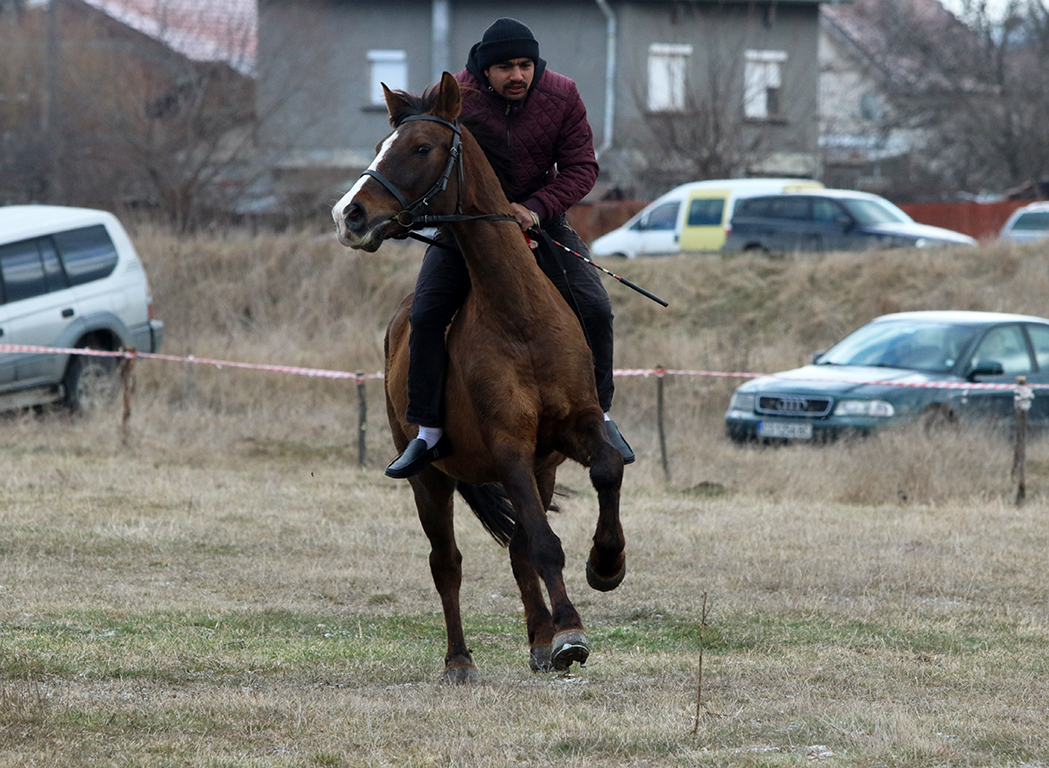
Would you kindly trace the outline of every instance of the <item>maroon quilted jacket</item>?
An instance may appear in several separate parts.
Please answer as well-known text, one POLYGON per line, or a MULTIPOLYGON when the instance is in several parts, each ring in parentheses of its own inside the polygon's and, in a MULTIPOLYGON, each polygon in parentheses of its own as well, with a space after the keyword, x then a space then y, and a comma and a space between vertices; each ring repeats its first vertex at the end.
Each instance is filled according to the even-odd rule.
POLYGON ((454 76, 462 87, 463 113, 478 115, 485 124, 498 133, 507 137, 512 157, 512 178, 510 182, 510 199, 536 212, 542 222, 565 212, 592 189, 598 177, 598 167, 593 148, 593 136, 584 105, 574 81, 546 68, 542 58, 537 64, 532 84, 525 98, 519 101, 511 101, 492 91, 483 73, 477 68, 472 53, 466 68, 454 76))

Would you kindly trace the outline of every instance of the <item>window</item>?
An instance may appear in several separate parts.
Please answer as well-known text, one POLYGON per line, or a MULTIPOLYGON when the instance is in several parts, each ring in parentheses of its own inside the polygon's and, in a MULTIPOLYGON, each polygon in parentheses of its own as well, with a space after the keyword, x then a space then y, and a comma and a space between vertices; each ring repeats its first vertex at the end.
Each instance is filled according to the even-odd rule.
POLYGON ((116 266, 118 258, 115 248, 103 224, 53 235, 61 256, 70 285, 75 286, 103 278, 112 273, 116 266))
POLYGON ((645 230, 655 230, 659 231, 674 230, 677 222, 678 212, 680 205, 678 202, 671 202, 660 205, 652 210, 646 220, 644 227, 645 230))
POLYGON ((989 331, 979 345, 971 361, 972 366, 979 362, 1000 362, 1004 369, 1004 374, 1009 375, 1025 374, 1031 372, 1031 362, 1025 341, 1020 326, 1016 325, 996 327, 989 331))
POLYGON ((692 54, 692 46, 687 44, 652 43, 649 48, 648 69, 648 110, 654 112, 684 112, 686 103, 686 75, 688 61, 692 54))
POLYGON ((370 72, 370 103, 374 105, 385 105, 385 100, 382 88, 382 83, 392 90, 406 90, 408 85, 407 78, 407 63, 405 50, 369 50, 367 54, 370 72))
POLYGON ((779 198, 769 198, 769 209, 767 215, 771 218, 795 220, 807 220, 811 218, 811 199, 807 197, 797 197, 786 196, 779 198))
POLYGON ((1017 218, 1012 227, 1014 230, 1027 231, 1038 231, 1049 230, 1049 212, 1032 212, 1022 214, 1017 218))
POLYGON ((695 199, 690 202, 687 222, 688 226, 721 226, 725 200, 721 198, 708 198, 706 199, 695 199))
POLYGON ((35 239, 7 245, 0 246, 0 275, 2 275, 5 302, 14 302, 47 293, 47 283, 38 247, 35 239))
POLYGON ((1049 372, 1049 329, 1044 326, 1037 325, 1027 325, 1027 330, 1034 349, 1038 367, 1041 372, 1049 372))
POLYGON ((813 220, 823 223, 837 223, 844 219, 850 218, 840 206, 836 202, 822 198, 813 198, 813 220))
POLYGON ((756 119, 767 119, 779 116, 781 112, 781 90, 782 84, 781 69, 788 56, 784 51, 757 50, 746 50, 745 55, 744 86, 744 113, 747 118, 756 119))

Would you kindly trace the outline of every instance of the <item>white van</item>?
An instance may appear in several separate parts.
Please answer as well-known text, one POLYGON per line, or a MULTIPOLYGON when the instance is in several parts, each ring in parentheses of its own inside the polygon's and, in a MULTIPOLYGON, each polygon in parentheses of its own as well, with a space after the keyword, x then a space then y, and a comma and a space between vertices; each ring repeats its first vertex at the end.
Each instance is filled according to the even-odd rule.
MULTIPOLYGON (((162 340, 163 324, 153 318, 151 295, 144 269, 124 228, 113 214, 98 210, 42 205, 0 206, 0 344, 26 345, 107 350, 134 349, 145 352, 156 352, 162 340)), ((117 358, 0 351, 0 410, 62 402, 74 411, 91 409, 96 399, 111 392, 117 358)))
POLYGON ((780 178, 751 178, 747 179, 711 180, 688 183, 672 189, 648 205, 621 227, 594 240, 590 249, 594 257, 619 256, 630 258, 653 255, 666 255, 692 251, 718 251, 723 245, 736 201, 742 198, 795 190, 824 188, 820 182, 806 179, 780 178))

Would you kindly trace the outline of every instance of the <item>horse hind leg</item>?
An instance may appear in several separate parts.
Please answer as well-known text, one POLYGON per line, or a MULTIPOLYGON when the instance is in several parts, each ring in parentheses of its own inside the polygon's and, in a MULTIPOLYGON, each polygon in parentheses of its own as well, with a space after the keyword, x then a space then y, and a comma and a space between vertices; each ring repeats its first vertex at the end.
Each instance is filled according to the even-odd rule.
POLYGON ((443 681, 454 684, 472 684, 478 681, 477 671, 466 643, 461 620, 460 593, 462 574, 461 563, 462 557, 455 541, 452 504, 455 483, 449 478, 431 467, 409 480, 414 493, 419 519, 431 545, 429 560, 432 577, 441 601, 446 626, 447 644, 443 681))
POLYGON ((589 656, 589 647, 580 616, 568 597, 563 580, 564 554, 560 541, 549 525, 541 496, 534 472, 526 468, 528 462, 511 460, 500 462, 504 469, 502 482, 518 514, 517 526, 509 544, 512 564, 529 617, 529 637, 534 668, 547 669, 545 650, 548 641, 550 645, 549 667, 558 670, 568 669, 572 663, 584 663, 589 656), (549 613, 543 600, 541 585, 545 585, 550 604, 549 613))

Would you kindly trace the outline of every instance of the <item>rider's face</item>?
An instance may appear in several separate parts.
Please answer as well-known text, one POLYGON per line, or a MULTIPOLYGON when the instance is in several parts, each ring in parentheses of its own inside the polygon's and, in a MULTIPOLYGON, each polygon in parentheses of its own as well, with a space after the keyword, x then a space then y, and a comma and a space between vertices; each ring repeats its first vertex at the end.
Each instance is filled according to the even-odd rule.
POLYGON ((534 62, 529 58, 518 58, 505 62, 498 63, 485 70, 485 74, 494 90, 505 98, 511 100, 519 100, 524 98, 533 80, 535 69, 534 62))

